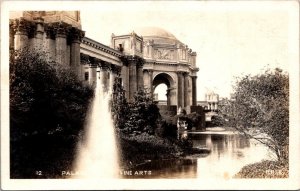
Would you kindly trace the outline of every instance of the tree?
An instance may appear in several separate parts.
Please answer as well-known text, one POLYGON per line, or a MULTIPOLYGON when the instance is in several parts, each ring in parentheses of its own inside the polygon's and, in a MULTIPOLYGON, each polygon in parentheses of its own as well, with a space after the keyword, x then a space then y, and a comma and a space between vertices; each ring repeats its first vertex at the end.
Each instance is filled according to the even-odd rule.
POLYGON ((11 130, 13 131, 13 135, 30 134, 37 133, 48 134, 57 130, 70 133, 76 133, 83 125, 89 101, 93 94, 93 90, 89 86, 85 86, 78 80, 76 75, 68 68, 63 67, 62 65, 58 64, 53 61, 49 61, 45 58, 45 54, 42 52, 26 49, 13 53, 14 56, 11 56, 10 65, 10 108, 11 130))
POLYGON ((111 105, 112 106, 111 108, 114 121, 114 126, 118 129, 124 130, 125 128, 126 121, 128 120, 130 109, 129 111, 129 106, 125 96, 125 91, 122 86, 120 77, 116 77, 114 82, 113 91, 113 95, 111 105))
POLYGON ((75 156, 76 146, 79 136, 80 131, 82 130, 90 100, 93 96, 93 91, 91 87, 84 85, 70 69, 47 59, 46 53, 28 49, 10 53, 10 69, 9 73, 10 93, 10 174, 11 178, 31 178, 37 176, 32 169, 39 169, 47 172, 43 174, 49 174, 48 178, 57 176, 57 172, 71 168, 75 156))
POLYGON ((140 90, 135 94, 134 99, 131 103, 127 103, 125 96, 125 92, 121 84, 120 80, 116 79, 115 81, 114 88, 112 106, 112 111, 115 124, 115 127, 128 134, 137 133, 141 133, 145 132, 149 134, 153 134, 160 118, 159 110, 157 106, 150 95, 146 90, 140 90))
POLYGON ((137 130, 142 132, 146 132, 150 134, 153 134, 155 129, 157 126, 158 121, 161 117, 159 111, 159 109, 148 91, 144 89, 140 89, 136 93, 134 97, 134 101, 130 104, 130 106, 132 113, 131 118, 132 120, 128 122, 133 122, 133 124, 137 129, 137 130))
POLYGON ((275 153, 279 161, 288 161, 289 129, 289 79, 288 74, 284 73, 281 69, 276 68, 274 71, 268 70, 263 74, 253 76, 247 75, 238 80, 234 89, 235 92, 232 99, 227 99, 220 110, 227 122, 227 125, 234 127, 248 138, 253 138, 261 143, 265 145, 275 153))

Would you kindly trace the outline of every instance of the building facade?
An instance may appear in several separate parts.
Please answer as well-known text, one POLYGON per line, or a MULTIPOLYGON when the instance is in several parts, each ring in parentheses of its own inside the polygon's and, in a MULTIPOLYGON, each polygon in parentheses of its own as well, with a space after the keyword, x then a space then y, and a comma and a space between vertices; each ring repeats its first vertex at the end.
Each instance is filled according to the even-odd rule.
POLYGON ((85 32, 81 28, 80 13, 77 11, 25 11, 12 14, 10 21, 10 49, 17 50, 28 47, 46 51, 49 58, 69 68, 75 72, 80 80, 84 83, 94 84, 96 81, 97 72, 100 72, 100 81, 107 90, 111 90, 116 75, 121 76, 127 99, 131 102, 137 90, 145 88, 153 95, 155 88, 161 84, 166 84, 168 88, 166 93, 167 97, 167 106, 175 106, 185 108, 189 113, 191 110, 191 106, 197 106, 197 73, 199 70, 196 66, 196 53, 191 50, 188 46, 178 40, 174 35, 163 29, 155 27, 144 28, 135 30, 127 34, 119 35, 112 34, 110 47, 102 44, 85 36, 85 32))

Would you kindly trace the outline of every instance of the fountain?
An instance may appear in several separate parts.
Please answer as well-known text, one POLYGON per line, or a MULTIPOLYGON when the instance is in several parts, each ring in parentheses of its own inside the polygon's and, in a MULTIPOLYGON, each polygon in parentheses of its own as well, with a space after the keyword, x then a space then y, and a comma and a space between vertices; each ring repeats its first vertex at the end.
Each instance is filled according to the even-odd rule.
POLYGON ((100 82, 99 73, 97 71, 97 80, 94 99, 91 105, 88 115, 85 127, 85 134, 83 140, 81 140, 78 146, 78 154, 76 162, 75 167, 76 176, 73 178, 85 178, 89 179, 110 178, 118 178, 119 167, 118 162, 118 154, 117 145, 113 123, 113 122, 109 106, 109 102, 111 94, 105 91, 104 83, 102 79, 100 82))

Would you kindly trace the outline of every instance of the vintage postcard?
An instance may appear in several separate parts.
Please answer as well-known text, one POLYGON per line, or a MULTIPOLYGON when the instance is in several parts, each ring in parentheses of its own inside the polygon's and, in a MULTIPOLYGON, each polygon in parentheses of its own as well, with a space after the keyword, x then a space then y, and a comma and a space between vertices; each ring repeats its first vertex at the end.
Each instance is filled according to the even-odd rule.
POLYGON ((169 189, 195 190, 208 189, 278 189, 282 190, 299 189, 299 137, 299 1, 285 1, 45 1, 1 1, 1 190, 36 190, 169 189))

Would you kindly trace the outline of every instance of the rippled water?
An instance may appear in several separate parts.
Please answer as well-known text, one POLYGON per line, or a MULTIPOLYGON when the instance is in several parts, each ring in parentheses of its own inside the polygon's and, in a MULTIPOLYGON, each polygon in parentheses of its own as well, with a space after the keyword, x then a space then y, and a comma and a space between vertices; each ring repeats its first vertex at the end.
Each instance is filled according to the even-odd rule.
POLYGON ((182 159, 152 161, 138 167, 130 172, 132 175, 128 176, 124 176, 124 178, 199 178, 203 179, 208 178, 222 178, 226 179, 231 178, 245 165, 260 161, 263 159, 271 159, 272 156, 265 146, 262 145, 253 140, 246 140, 243 136, 230 132, 214 132, 192 133, 184 133, 182 136, 186 136, 192 139, 193 143, 193 147, 202 148, 206 148, 211 150, 211 154, 189 156, 182 159))

